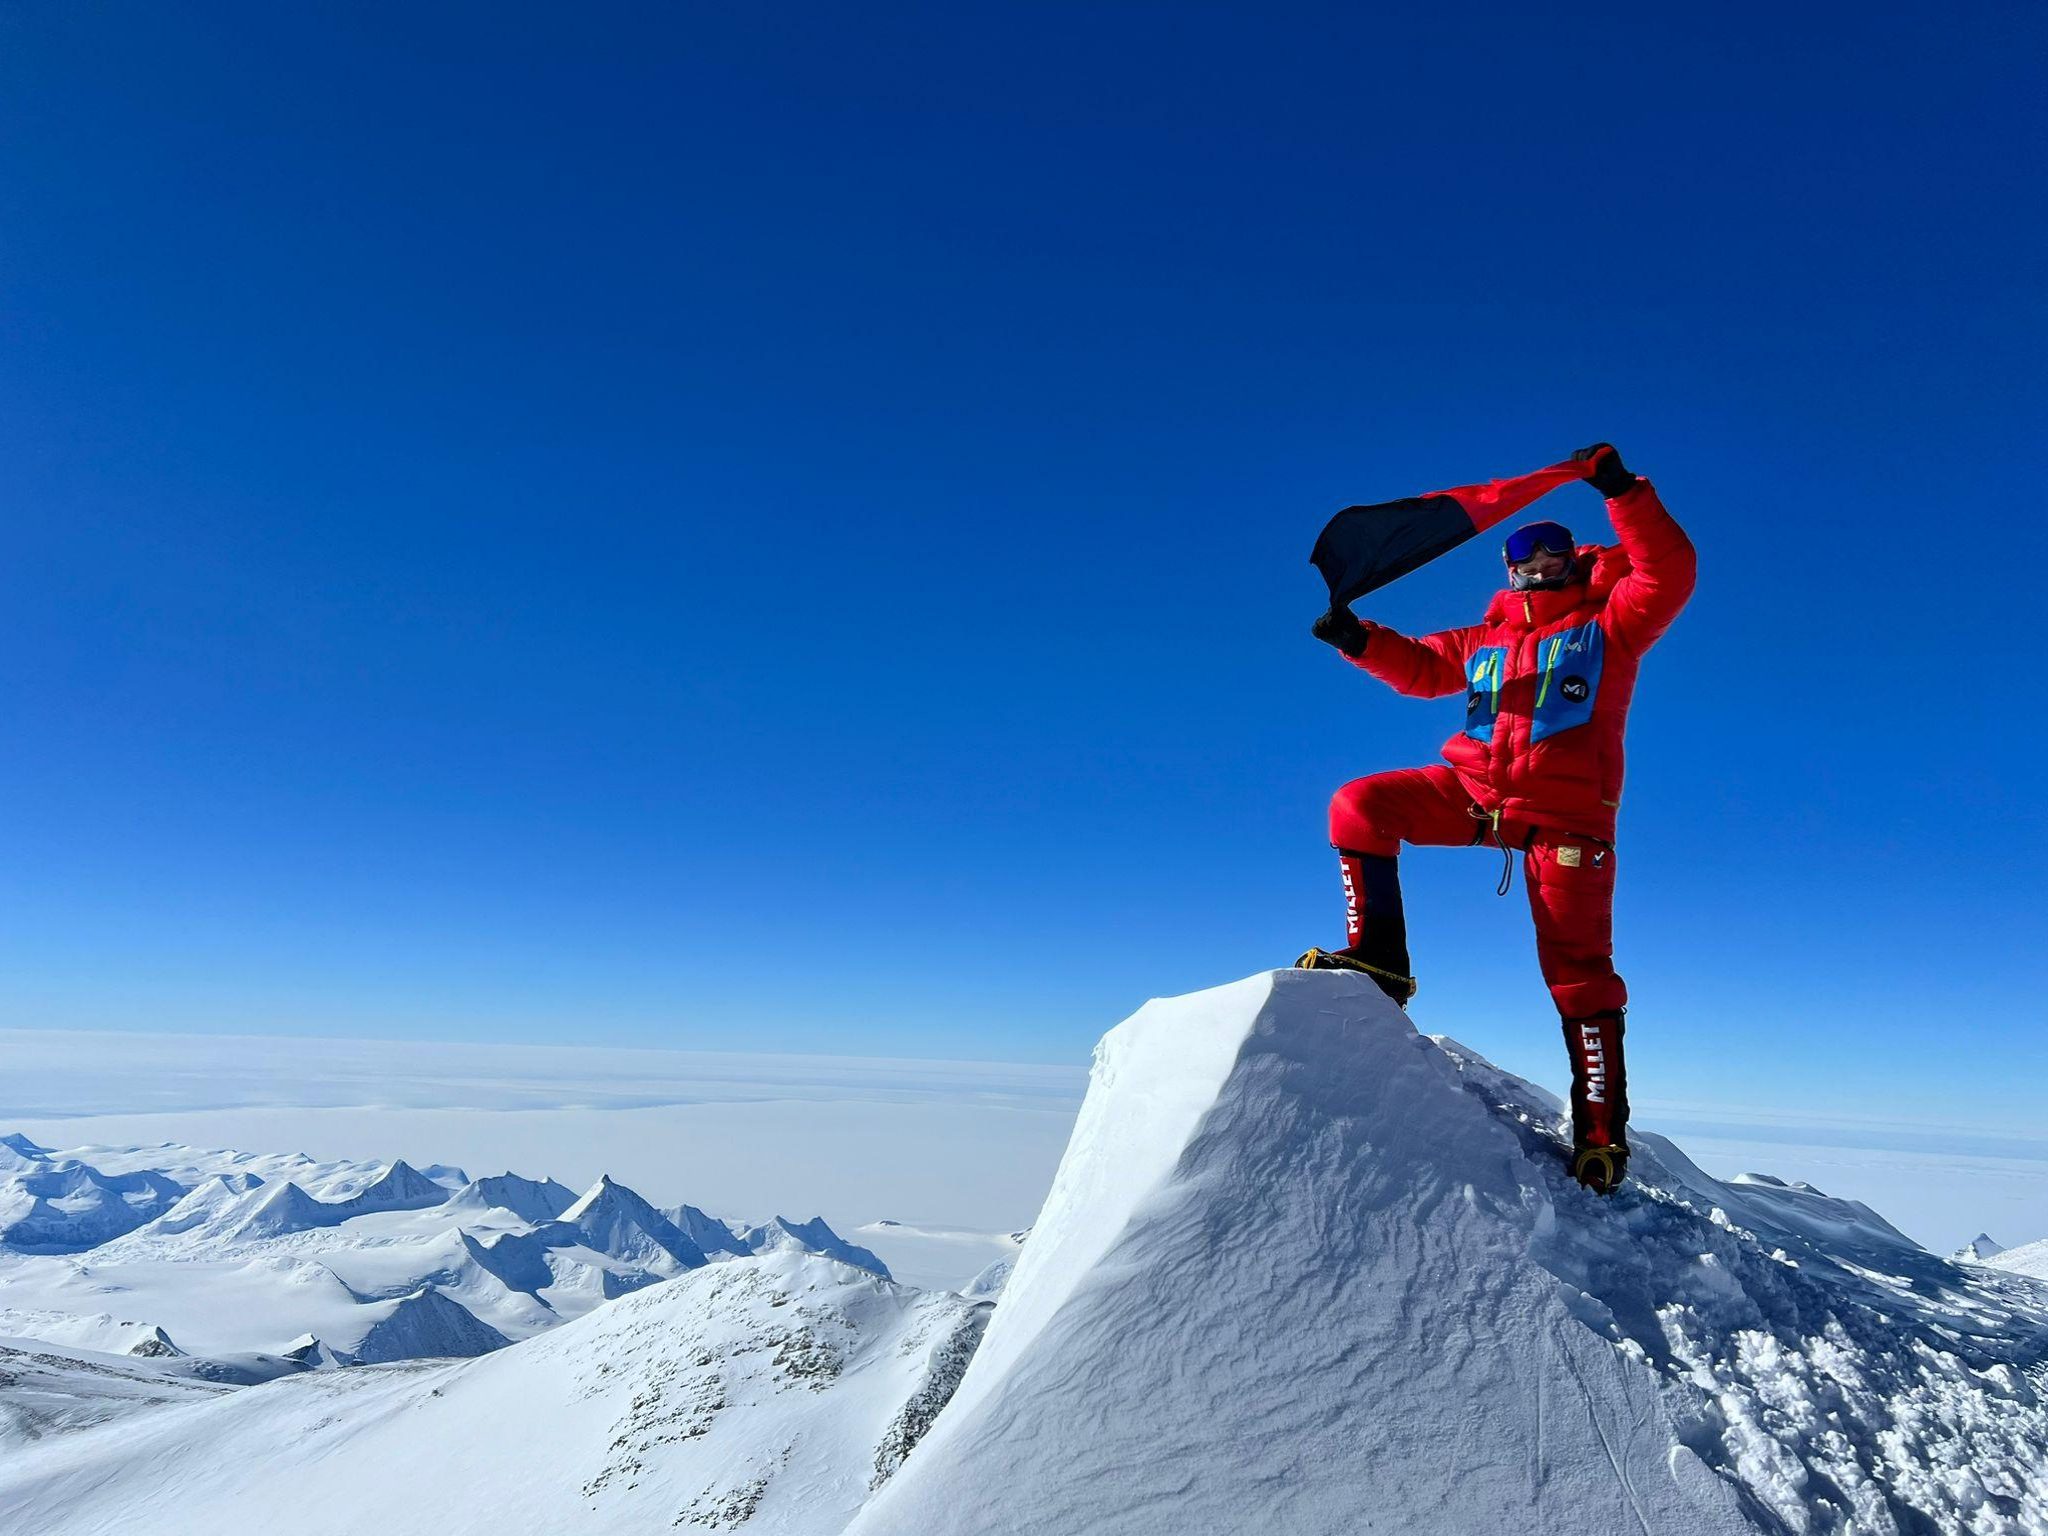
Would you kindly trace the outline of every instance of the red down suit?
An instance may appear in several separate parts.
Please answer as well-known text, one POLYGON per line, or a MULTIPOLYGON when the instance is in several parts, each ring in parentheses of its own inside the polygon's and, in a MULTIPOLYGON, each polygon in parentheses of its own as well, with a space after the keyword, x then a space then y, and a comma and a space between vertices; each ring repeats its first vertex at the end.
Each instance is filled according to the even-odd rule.
MULTIPOLYGON (((1348 855, 1393 856, 1401 844, 1494 845, 1521 850, 1544 976, 1562 1017, 1570 1021, 1623 1009, 1627 992, 1612 963, 1613 840, 1623 781, 1625 724, 1641 658, 1673 622, 1693 591, 1697 564, 1693 546, 1645 479, 1630 489, 1607 503, 1619 546, 1581 545, 1576 552, 1580 579, 1555 590, 1499 592, 1478 624, 1413 638, 1374 624, 1355 664, 1404 694, 1425 697, 1465 694, 1465 722, 1442 751, 1448 767, 1399 770, 1353 781, 1339 790, 1331 805, 1331 842, 1348 855)), ((1354 928, 1372 914, 1354 910, 1354 928)))
POLYGON ((1625 724, 1641 658, 1673 622, 1693 591, 1696 567, 1694 547, 1645 479, 1606 505, 1621 542, 1618 547, 1580 545, 1576 556, 1586 579, 1555 590, 1498 592, 1479 624, 1412 638, 1376 625, 1355 664, 1404 694, 1426 698, 1466 693, 1466 724, 1445 744, 1443 755, 1474 802, 1508 820, 1612 841, 1623 780, 1625 724))

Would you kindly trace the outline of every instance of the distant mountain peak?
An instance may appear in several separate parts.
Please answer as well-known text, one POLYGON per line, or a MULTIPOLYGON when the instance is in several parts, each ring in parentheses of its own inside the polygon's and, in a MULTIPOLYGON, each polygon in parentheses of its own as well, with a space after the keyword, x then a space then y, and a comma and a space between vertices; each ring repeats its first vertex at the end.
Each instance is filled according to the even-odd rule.
POLYGON ((450 1203, 457 1208, 503 1210, 535 1225, 559 1218, 578 1202, 576 1193, 552 1179, 533 1180, 508 1171, 503 1174, 472 1179, 455 1193, 450 1203))
POLYGON ((375 1364, 419 1358, 470 1358, 501 1349, 511 1341, 431 1283, 382 1305, 382 1313, 345 1351, 358 1364, 375 1364))
POLYGON ((842 1239, 820 1216, 805 1222, 794 1222, 778 1214, 762 1225, 738 1228, 736 1236, 749 1251, 758 1253, 780 1248, 790 1248, 808 1251, 869 1271, 885 1279, 892 1278, 886 1264, 871 1251, 842 1239))
POLYGON ((439 1204, 449 1198, 450 1191, 401 1159, 393 1162, 385 1172, 355 1196, 341 1204, 358 1208, 394 1209, 408 1207, 424 1207, 439 1204))
POLYGON ((558 1218, 561 1225, 580 1231, 594 1249, 616 1256, 643 1262, 653 1260, 660 1269, 658 1255, 665 1254, 675 1267, 696 1268, 710 1262, 703 1250, 659 1210, 627 1186, 614 1181, 606 1174, 558 1218))

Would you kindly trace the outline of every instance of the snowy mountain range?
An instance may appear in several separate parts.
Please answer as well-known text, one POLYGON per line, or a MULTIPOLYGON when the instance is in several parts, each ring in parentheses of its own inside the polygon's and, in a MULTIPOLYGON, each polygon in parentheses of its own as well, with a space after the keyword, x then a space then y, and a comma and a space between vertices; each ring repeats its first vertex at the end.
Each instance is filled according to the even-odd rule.
POLYGON ((880 1258, 842 1239, 823 1222, 726 1223, 689 1205, 663 1211, 607 1176, 580 1197, 558 1182, 506 1174, 471 1180, 460 1169, 339 1161, 164 1146, 54 1151, 16 1134, 0 1139, 0 1336, 124 1356, 192 1355, 213 1361, 229 1379, 258 1379, 313 1367, 481 1355, 579 1316, 605 1301, 706 1266, 771 1251, 814 1252, 888 1278, 880 1258))
MULTIPOLYGON (((168 1536, 258 1526, 283 1533, 458 1536, 520 1525, 560 1533, 666 1529, 891 1536, 1065 1532, 1560 1532, 2048 1535, 2048 1287, 2025 1247, 1963 1263, 1926 1253, 1866 1206, 1761 1175, 1714 1180, 1665 1139, 1639 1130, 1630 1185, 1603 1201, 1567 1178, 1559 1102, 1447 1039, 1427 1039, 1363 977, 1286 970, 1147 1006, 1098 1045, 1091 1090, 1052 1189, 1014 1264, 963 1292, 917 1292, 818 1249, 831 1234, 772 1222, 772 1236, 649 1207, 608 1181, 551 1214, 563 1191, 507 1189, 400 1209, 377 1201, 426 1197, 405 1177, 340 1223, 249 1235, 265 1184, 216 1192, 211 1217, 147 1243, 158 1250, 206 1227, 225 1254, 187 1264, 319 1266, 365 1305, 379 1272, 393 1300, 436 1212, 451 1278, 421 1281, 455 1301, 489 1269, 474 1254, 577 1266, 588 1283, 509 1287, 533 1305, 586 1302, 582 1314, 474 1358, 301 1372, 242 1389, 180 1373, 184 1357, 121 1358, 48 1344, 1 1356, 0 1402, 30 1390, 41 1436, 0 1459, 0 1508, 49 1536, 145 1527, 168 1536), (647 1275, 602 1305, 600 1276, 647 1275), (478 1234, 449 1213, 484 1211, 478 1234)), ((355 1165, 318 1183, 323 1207, 369 1193, 397 1169, 355 1165)), ((182 1151, 152 1169, 193 1190, 182 1151)), ((108 1156, 94 1161, 109 1182, 143 1168, 108 1156)), ((145 1182, 111 1191, 124 1204, 156 1200, 145 1182)), ((82 1257, 138 1239, 163 1212, 82 1257)), ((81 1258, 17 1254, 8 1269, 81 1258)))

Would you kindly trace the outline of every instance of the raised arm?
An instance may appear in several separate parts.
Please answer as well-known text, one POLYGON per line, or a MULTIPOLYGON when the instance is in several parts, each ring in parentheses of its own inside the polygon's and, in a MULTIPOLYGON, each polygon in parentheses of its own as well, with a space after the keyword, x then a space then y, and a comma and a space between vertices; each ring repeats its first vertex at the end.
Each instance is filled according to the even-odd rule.
POLYGON ((1465 666, 1483 626, 1470 626, 1414 638, 1369 621, 1358 620, 1347 608, 1332 608, 1312 627, 1316 637, 1336 647, 1350 661, 1403 694, 1420 697, 1439 697, 1464 691, 1467 685, 1465 666))
POLYGON ((1630 571, 1614 586, 1607 608, 1610 629, 1626 648, 1638 655, 1650 648, 1678 616, 1695 589, 1697 561, 1694 545, 1669 513, 1648 481, 1637 477, 1630 489, 1608 500, 1607 511, 1630 563, 1630 571))
POLYGON ((1585 466, 1586 480, 1606 498, 1608 512, 1631 568, 1616 584, 1609 597, 1605 617, 1606 627, 1625 648, 1638 655, 1650 648, 1676 618, 1695 589, 1697 555, 1689 539, 1662 504, 1650 483, 1627 470, 1612 444, 1597 443, 1574 453, 1573 460, 1585 466))

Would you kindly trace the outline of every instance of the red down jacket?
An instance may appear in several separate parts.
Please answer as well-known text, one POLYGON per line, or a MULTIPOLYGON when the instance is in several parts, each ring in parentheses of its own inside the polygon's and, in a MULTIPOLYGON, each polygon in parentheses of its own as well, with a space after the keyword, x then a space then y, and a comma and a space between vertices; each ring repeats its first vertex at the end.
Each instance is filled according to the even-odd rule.
POLYGON ((1498 592, 1481 623, 1415 638, 1369 623, 1369 643, 1354 663, 1404 694, 1430 698, 1466 692, 1466 725, 1444 745, 1443 755, 1479 807, 1511 820, 1611 841, 1621 794, 1625 723, 1641 657, 1674 621, 1695 588, 1695 549, 1645 479, 1606 505, 1620 546, 1581 545, 1577 551, 1582 580, 1556 590, 1498 592))

